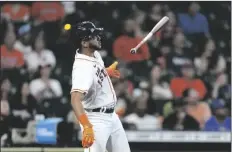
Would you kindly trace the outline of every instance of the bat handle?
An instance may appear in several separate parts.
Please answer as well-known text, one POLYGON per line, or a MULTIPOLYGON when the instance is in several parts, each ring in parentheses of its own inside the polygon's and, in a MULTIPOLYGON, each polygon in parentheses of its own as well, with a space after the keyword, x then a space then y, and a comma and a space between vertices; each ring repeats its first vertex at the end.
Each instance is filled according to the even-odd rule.
POLYGON ((131 54, 136 54, 137 50, 137 48, 132 48, 130 51, 131 54))
MULTIPOLYGON (((131 49, 130 52, 132 54, 138 53, 137 52, 137 50, 146 42, 148 38, 144 39, 136 46, 136 47, 131 49)), ((152 33, 149 33, 148 36, 145 37, 152 36, 152 33)))
POLYGON ((136 47, 131 49, 130 52, 132 54, 136 54, 138 49, 140 46, 140 45, 139 43, 136 47))

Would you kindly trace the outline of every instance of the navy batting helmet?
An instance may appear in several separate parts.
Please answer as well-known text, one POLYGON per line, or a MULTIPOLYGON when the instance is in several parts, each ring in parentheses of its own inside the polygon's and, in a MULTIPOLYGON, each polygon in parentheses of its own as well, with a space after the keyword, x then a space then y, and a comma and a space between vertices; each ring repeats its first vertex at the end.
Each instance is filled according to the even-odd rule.
POLYGON ((99 36, 102 35, 103 29, 104 28, 98 28, 94 25, 95 24, 89 21, 85 21, 83 22, 82 22, 76 25, 76 33, 79 39, 80 38, 82 40, 88 40, 95 36, 99 36))

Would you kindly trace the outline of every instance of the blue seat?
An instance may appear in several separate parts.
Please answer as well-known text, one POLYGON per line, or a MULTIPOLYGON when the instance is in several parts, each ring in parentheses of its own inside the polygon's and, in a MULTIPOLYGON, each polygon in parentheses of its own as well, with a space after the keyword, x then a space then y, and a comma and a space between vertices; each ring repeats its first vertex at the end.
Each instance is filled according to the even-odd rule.
POLYGON ((36 143, 41 144, 52 144, 52 145, 57 143, 57 129, 58 123, 59 123, 63 120, 60 118, 49 118, 38 122, 36 125, 36 143))

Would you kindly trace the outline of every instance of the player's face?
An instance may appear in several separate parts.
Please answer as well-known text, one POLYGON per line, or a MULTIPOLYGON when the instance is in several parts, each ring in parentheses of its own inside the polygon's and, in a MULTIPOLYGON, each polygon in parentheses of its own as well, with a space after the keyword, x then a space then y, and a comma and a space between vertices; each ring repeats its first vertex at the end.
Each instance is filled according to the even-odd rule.
POLYGON ((102 49, 101 48, 101 40, 100 36, 94 36, 89 42, 89 46, 96 50, 102 49))

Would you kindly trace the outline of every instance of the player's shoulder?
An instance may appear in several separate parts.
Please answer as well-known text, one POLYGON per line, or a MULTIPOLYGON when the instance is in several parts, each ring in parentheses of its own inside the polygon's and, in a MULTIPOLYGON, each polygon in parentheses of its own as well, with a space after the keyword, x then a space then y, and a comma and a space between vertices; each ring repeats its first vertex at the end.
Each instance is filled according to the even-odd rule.
POLYGON ((96 61, 95 62, 92 58, 82 54, 77 54, 76 53, 74 62, 73 67, 73 69, 78 69, 76 68, 80 69, 93 67, 93 65, 94 65, 96 61))
POLYGON ((75 57, 75 61, 73 62, 76 62, 84 64, 96 62, 95 61, 93 58, 83 54, 77 53, 76 53, 75 57))

